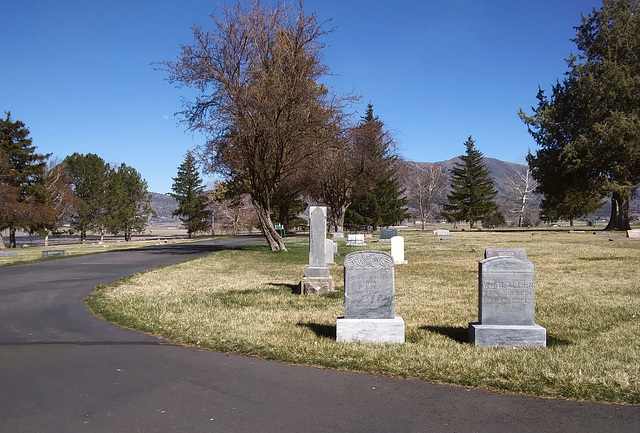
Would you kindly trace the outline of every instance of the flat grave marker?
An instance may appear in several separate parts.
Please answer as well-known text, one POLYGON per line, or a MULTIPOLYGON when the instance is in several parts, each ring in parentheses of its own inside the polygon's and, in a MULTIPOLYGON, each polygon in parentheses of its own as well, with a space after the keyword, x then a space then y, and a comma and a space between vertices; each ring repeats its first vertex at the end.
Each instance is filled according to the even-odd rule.
POLYGON ((66 255, 66 250, 60 249, 56 249, 52 250, 43 250, 42 253, 42 257, 45 258, 51 256, 62 255, 66 255))

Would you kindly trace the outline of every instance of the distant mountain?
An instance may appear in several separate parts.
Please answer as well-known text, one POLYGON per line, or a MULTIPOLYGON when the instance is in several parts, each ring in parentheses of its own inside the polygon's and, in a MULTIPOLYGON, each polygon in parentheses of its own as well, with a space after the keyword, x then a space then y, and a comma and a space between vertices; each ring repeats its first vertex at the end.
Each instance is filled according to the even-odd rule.
POLYGON ((157 217, 152 220, 154 221, 171 222, 175 221, 177 222, 179 221, 178 217, 172 217, 172 213, 177 207, 177 202, 174 198, 167 194, 161 194, 151 192, 152 198, 151 206, 153 210, 157 213, 157 217))

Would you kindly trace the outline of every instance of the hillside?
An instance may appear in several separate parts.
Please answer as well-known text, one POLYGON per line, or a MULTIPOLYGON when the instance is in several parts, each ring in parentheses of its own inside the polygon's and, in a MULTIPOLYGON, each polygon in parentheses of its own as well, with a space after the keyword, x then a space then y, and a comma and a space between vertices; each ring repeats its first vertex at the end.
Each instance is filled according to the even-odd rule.
POLYGON ((156 193, 151 192, 152 198, 151 206, 153 210, 157 213, 157 217, 152 220, 154 222, 179 222, 178 216, 172 218, 172 213, 177 207, 177 203, 175 199, 169 195, 156 193))

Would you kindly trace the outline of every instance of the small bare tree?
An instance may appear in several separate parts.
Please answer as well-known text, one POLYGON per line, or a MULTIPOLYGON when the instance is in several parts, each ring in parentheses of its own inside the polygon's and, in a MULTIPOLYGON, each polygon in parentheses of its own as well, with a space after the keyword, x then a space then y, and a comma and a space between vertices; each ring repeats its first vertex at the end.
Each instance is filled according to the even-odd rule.
POLYGON ((518 165, 515 169, 513 175, 508 177, 507 186, 507 193, 510 204, 508 209, 509 213, 519 216, 517 226, 522 227, 531 196, 536 191, 537 183, 533 177, 530 169, 528 165, 518 165))
POLYGON ((251 199, 248 194, 241 194, 229 190, 229 185, 216 181, 214 184, 214 188, 207 193, 212 211, 215 219, 214 223, 216 227, 221 227, 227 232, 236 235, 244 231, 250 231, 257 225, 258 221, 255 211, 251 203, 251 199))
POLYGON ((421 219, 422 230, 425 230, 425 222, 430 219, 439 211, 446 196, 448 184, 448 179, 445 168, 438 164, 429 164, 424 167, 416 168, 407 172, 408 177, 409 193, 408 195, 410 207, 414 209, 414 217, 421 219))
POLYGON ((256 1, 246 8, 241 3, 233 8, 223 8, 221 17, 212 16, 215 28, 208 32, 194 26, 194 44, 182 46, 182 55, 175 61, 162 62, 163 70, 169 71, 169 82, 197 88, 202 94, 187 105, 182 113, 189 129, 202 131, 211 138, 201 151, 208 169, 245 188, 256 211, 262 231, 272 250, 286 250, 282 239, 273 226, 271 215, 274 202, 285 192, 296 195, 302 174, 315 172, 325 147, 328 125, 332 124, 339 109, 339 102, 330 96, 327 88, 317 80, 328 72, 321 60, 322 45, 319 40, 325 33, 314 14, 305 15, 302 2, 290 7, 280 1, 273 7, 266 2, 256 1))

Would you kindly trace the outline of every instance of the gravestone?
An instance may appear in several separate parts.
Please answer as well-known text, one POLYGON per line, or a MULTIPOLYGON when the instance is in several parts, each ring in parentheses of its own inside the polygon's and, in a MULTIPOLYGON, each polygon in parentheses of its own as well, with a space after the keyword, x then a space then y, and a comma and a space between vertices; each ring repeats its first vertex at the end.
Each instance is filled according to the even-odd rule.
POLYGON ((469 323, 469 341, 477 345, 484 346, 516 347, 529 346, 546 347, 546 329, 534 323, 535 305, 535 266, 531 261, 515 257, 495 256, 479 261, 479 300, 478 307, 479 323, 469 323))
POLYGON ((486 248, 485 251, 485 259, 493 257, 513 257, 527 260, 526 250, 523 248, 486 248))
POLYGON ((337 253, 337 243, 333 242, 330 238, 325 240, 326 244, 325 248, 326 260, 326 264, 329 265, 335 265, 334 257, 337 253))
POLYGON ((19 252, 15 251, 0 251, 0 257, 7 257, 18 256, 19 254, 19 252))
POLYGON ((350 234, 348 235, 347 236, 347 240, 346 245, 349 246, 366 246, 364 234, 350 234))
POLYGON ((640 238, 640 229, 634 229, 630 230, 627 230, 627 237, 630 238, 640 238))
POLYGON ((450 231, 447 229, 435 229, 437 230, 433 230, 433 235, 436 236, 448 236, 450 235, 450 231))
POLYGON ((404 257, 404 238, 401 236, 395 236, 391 238, 391 254, 394 260, 394 264, 408 264, 404 257))
POLYGON ((315 294, 327 292, 334 290, 334 284, 326 261, 327 257, 326 252, 326 207, 316 206, 310 206, 310 218, 309 225, 310 229, 309 252, 309 264, 305 270, 305 276, 299 285, 299 294, 315 294))
POLYGON ((345 316, 337 319, 337 341, 391 343, 404 343, 404 320, 400 317, 395 315, 395 300, 394 261, 392 256, 387 253, 379 251, 363 251, 348 254, 344 260, 344 277, 345 297, 344 302, 345 316))
POLYGON ((42 253, 42 257, 45 258, 50 256, 61 255, 66 255, 66 250, 57 249, 55 250, 43 250, 42 253))
POLYGON ((336 232, 332 234, 332 238, 335 239, 344 239, 344 233, 342 232, 336 232))
POLYGON ((382 228, 380 234, 379 242, 390 242, 392 237, 397 236, 398 236, 398 230, 394 228, 382 228))

